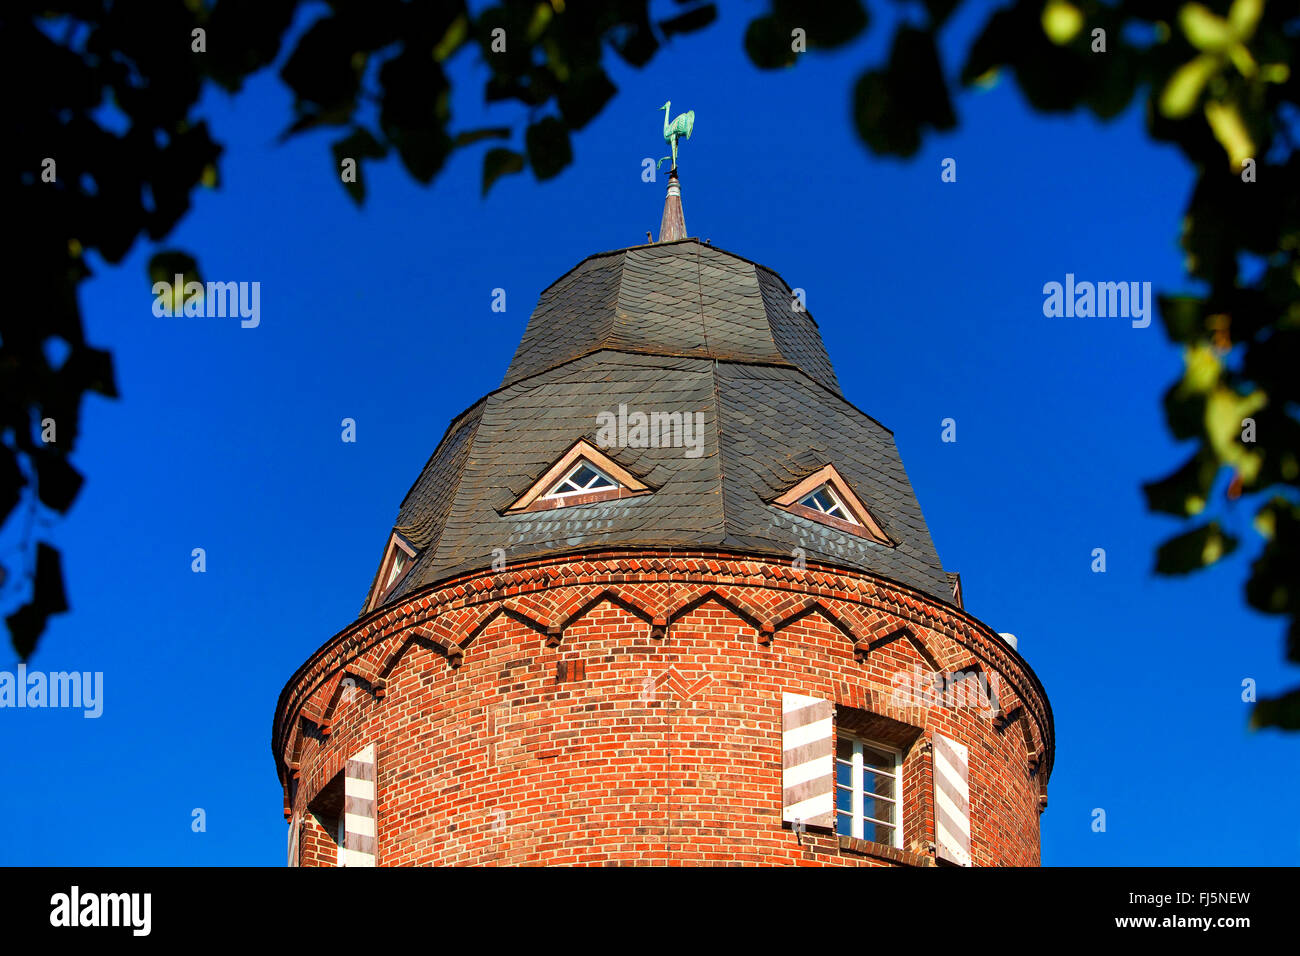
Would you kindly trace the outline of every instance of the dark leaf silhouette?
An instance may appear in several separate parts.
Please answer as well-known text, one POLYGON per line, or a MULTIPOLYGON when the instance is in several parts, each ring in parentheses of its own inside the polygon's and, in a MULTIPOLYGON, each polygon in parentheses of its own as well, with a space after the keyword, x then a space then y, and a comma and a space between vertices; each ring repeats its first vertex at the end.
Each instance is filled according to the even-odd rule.
POLYGON ((493 184, 504 175, 520 172, 525 168, 525 160, 523 155, 510 149, 502 148, 494 148, 485 153, 483 173, 482 190, 483 195, 487 194, 493 184))
POLYGON ((49 617, 68 610, 65 594, 60 554, 56 549, 42 542, 37 544, 33 588, 31 600, 6 618, 12 644, 21 659, 26 660, 32 653, 49 617))

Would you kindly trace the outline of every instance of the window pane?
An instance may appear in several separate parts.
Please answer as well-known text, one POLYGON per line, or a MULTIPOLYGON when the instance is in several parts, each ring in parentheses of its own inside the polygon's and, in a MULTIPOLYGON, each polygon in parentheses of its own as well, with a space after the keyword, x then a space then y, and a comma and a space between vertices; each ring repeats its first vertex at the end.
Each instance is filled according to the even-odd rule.
POLYGON ((846 787, 852 787, 852 768, 851 764, 840 761, 836 761, 836 784, 846 787))
POLYGON ((848 836, 852 836, 852 820, 850 815, 845 813, 837 813, 836 818, 836 831, 838 835, 848 836))
POLYGON ((851 762, 853 757, 853 740, 841 736, 837 741, 837 750, 836 754, 837 758, 843 760, 851 762))
POLYGON ((884 800, 879 800, 869 794, 863 794, 863 816, 894 823, 895 804, 884 800))
POLYGON ((878 768, 892 773, 894 769, 895 755, 892 753, 881 751, 864 744, 862 748, 864 767, 878 768))
POLYGON ((852 809, 852 793, 851 789, 844 787, 836 787, 836 807, 837 811, 842 812, 851 813, 852 809))
POLYGON ((893 836, 896 828, 866 820, 863 825, 863 839, 869 840, 893 846, 895 841, 893 836))
POLYGON ((582 461, 568 475, 559 482, 547 496, 552 498, 617 488, 618 484, 586 462, 582 461))
POLYGON ((864 789, 882 797, 896 799, 896 782, 893 776, 864 769, 863 774, 863 785, 864 789))
POLYGON ((404 552, 399 549, 395 553, 390 569, 390 573, 386 584, 391 586, 401 575, 406 564, 407 556, 404 552))
POLYGON ((799 503, 803 505, 825 513, 830 511, 837 505, 824 486, 804 497, 799 503))

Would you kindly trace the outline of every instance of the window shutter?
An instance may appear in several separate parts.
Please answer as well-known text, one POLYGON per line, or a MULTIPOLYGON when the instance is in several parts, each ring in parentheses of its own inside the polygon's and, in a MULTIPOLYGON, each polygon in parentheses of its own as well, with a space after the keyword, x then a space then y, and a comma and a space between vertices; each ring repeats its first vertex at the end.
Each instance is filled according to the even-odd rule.
POLYGON ((375 747, 372 743, 346 761, 344 788, 343 866, 374 866, 376 862, 376 773, 375 747))
POLYGON ((288 838, 288 853, 287 866, 296 868, 299 864, 299 818, 296 812, 291 817, 288 838))
POLYGON ((966 746, 935 733, 933 740, 934 799, 936 832, 936 849, 938 858, 963 866, 970 866, 970 822, 968 780, 969 752, 966 746))
POLYGON ((790 822, 802 821, 805 825, 832 828, 834 821, 834 748, 833 709, 831 703, 824 699, 788 693, 782 693, 782 771, 783 801, 782 820, 790 822))

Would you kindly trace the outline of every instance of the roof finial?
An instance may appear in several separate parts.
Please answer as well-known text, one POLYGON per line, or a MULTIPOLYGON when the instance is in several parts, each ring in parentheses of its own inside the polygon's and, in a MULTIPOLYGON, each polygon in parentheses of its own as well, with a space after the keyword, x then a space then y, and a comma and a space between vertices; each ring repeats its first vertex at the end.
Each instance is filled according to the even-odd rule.
POLYGON ((662 243, 685 239, 687 235, 681 198, 681 192, 676 170, 670 172, 663 215, 659 232, 658 242, 662 243))
POLYGON ((670 101, 666 101, 661 108, 664 112, 664 142, 671 144, 672 156, 660 158, 657 168, 661 167, 663 161, 671 158, 672 163, 670 173, 675 173, 677 166, 678 138, 683 135, 689 140, 692 134, 695 115, 693 110, 680 114, 670 122, 669 117, 670 101))
POLYGON ((670 100, 661 107, 664 112, 664 139, 671 147, 672 155, 659 160, 657 168, 662 166, 662 162, 668 159, 672 161, 663 216, 658 239, 660 243, 687 238, 677 167, 678 140, 683 134, 689 141, 693 131, 695 111, 688 111, 669 121, 670 100))

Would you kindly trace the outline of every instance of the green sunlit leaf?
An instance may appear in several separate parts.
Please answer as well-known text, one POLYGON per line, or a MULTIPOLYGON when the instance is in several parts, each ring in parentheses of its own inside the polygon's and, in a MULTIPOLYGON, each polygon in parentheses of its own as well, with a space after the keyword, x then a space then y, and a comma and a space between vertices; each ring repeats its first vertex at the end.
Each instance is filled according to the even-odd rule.
POLYGON ((1240 169, 1243 160, 1251 158, 1255 155, 1255 145, 1241 118, 1236 106, 1230 103, 1211 102, 1206 102, 1205 109, 1206 118, 1215 136, 1228 154, 1231 167, 1235 170, 1240 169))
POLYGON ((1162 114, 1172 119, 1184 118, 1193 110, 1206 83, 1221 67, 1220 61, 1213 56, 1202 54, 1179 68, 1166 85, 1160 96, 1159 107, 1162 114))
POLYGON ((1198 49, 1204 52, 1216 53, 1224 50, 1238 39, 1238 35, 1229 22, 1220 18, 1200 3, 1187 3, 1179 11, 1179 23, 1189 42, 1198 49))
POLYGON ((1252 36, 1264 9, 1264 0, 1235 0, 1229 12, 1228 20, 1237 38, 1243 41, 1248 40, 1252 36))
POLYGON ((1082 29, 1084 22, 1084 16, 1078 8, 1065 0, 1050 0, 1044 7, 1041 20, 1044 32, 1053 43, 1059 46, 1067 45, 1082 29))

